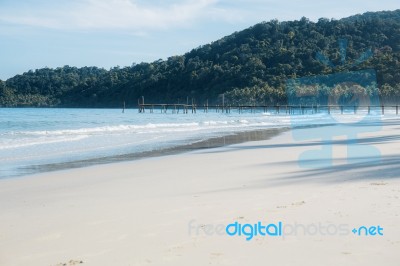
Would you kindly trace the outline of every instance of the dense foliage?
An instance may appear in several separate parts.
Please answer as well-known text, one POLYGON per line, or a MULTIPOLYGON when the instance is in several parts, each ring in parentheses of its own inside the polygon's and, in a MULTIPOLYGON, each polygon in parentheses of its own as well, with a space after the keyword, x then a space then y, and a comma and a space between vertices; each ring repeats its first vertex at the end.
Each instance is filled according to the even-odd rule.
POLYGON ((235 103, 256 102, 273 102, 284 103, 286 99, 285 83, 288 79, 371 68, 376 70, 380 96, 384 102, 400 100, 400 10, 383 12, 371 12, 339 20, 331 20, 322 18, 317 22, 312 22, 305 18, 296 21, 282 22, 275 20, 264 22, 211 43, 197 48, 181 56, 175 56, 149 63, 134 64, 128 67, 106 70, 94 67, 79 68, 66 66, 54 69, 44 68, 18 75, 0 83, 0 106, 52 106, 75 107, 120 107, 124 100, 128 106, 134 106, 140 96, 144 95, 147 102, 186 102, 187 97, 196 99, 198 104, 208 99, 212 102, 218 101, 218 96, 225 92, 225 99, 235 103), (341 55, 338 43, 339 39, 347 39, 347 64, 341 64, 341 55), (316 60, 317 53, 323 53, 336 67, 327 66, 316 60), (359 57, 370 49, 373 53, 370 58, 358 65, 352 65, 359 57))

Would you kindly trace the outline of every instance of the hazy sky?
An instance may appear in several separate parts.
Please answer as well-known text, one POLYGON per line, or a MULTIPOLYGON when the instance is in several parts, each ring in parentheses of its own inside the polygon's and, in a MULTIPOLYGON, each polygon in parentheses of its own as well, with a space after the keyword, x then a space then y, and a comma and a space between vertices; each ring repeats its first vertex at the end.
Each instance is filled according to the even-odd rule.
POLYGON ((399 0, 307 0, 172 0, 166 1, 156 0, 5 0, 0 0, 0 79, 4 80, 16 74, 20 74, 31 69, 68 65, 73 66, 95 66, 109 68, 115 66, 128 66, 133 63, 150 62, 159 59, 165 59, 172 55, 182 54, 200 45, 205 44, 260 22, 277 18, 281 21, 299 19, 303 16, 315 21, 320 17, 333 18, 337 19, 351 15, 368 11, 393 10, 400 8, 399 0))

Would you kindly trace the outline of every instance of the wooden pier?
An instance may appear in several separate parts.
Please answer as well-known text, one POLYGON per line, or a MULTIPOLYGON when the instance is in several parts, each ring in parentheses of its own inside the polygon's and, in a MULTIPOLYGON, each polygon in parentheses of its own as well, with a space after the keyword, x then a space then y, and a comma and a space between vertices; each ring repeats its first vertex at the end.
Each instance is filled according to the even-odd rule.
POLYGON ((372 110, 378 111, 384 116, 385 111, 392 110, 398 115, 399 113, 399 105, 355 105, 351 106, 347 105, 228 105, 223 104, 221 105, 209 105, 207 100, 206 104, 200 105, 195 104, 193 100, 191 104, 182 104, 178 103, 170 104, 160 104, 144 103, 144 97, 138 100, 138 101, 138 109, 139 113, 145 113, 146 111, 153 113, 158 110, 162 113, 167 113, 169 109, 173 113, 177 114, 181 112, 185 114, 192 113, 196 113, 199 111, 206 113, 213 110, 218 113, 231 113, 231 111, 235 110, 239 113, 248 112, 253 113, 263 111, 264 113, 271 112, 278 114, 282 113, 289 114, 311 114, 323 112, 327 112, 329 114, 336 111, 342 114, 347 113, 352 113, 357 114, 358 111, 365 110, 369 115, 372 110))
POLYGON ((177 114, 181 113, 188 114, 189 112, 194 113, 200 111, 207 113, 210 111, 214 111, 218 113, 230 113, 235 110, 239 113, 247 112, 254 113, 261 111, 265 113, 269 112, 279 114, 313 114, 323 112, 330 114, 334 112, 345 114, 352 113, 357 114, 357 112, 364 110, 369 114, 373 111, 378 111, 383 115, 389 110, 394 110, 397 116, 399 113, 399 109, 398 105, 384 106, 352 106, 330 105, 317 105, 313 106, 305 105, 224 105, 203 105, 199 106, 194 104, 140 104, 138 108, 139 113, 144 113, 147 111, 150 113, 158 112, 163 113, 170 111, 177 114))

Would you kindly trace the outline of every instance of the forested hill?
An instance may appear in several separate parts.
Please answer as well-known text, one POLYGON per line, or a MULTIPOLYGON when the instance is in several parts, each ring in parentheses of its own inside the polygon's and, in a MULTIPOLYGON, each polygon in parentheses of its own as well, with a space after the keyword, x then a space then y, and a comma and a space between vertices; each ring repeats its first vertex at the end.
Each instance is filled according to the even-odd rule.
POLYGON ((297 21, 281 22, 275 20, 260 23, 242 31, 234 33, 210 44, 206 44, 180 56, 172 56, 166 60, 160 60, 150 63, 142 63, 122 68, 117 67, 107 70, 95 67, 87 67, 79 68, 67 66, 54 69, 44 68, 18 75, 4 82, 0 81, 0 106, 45 106, 80 107, 120 107, 124 100, 128 106, 136 105, 138 97, 143 95, 148 102, 186 102, 186 97, 195 98, 199 104, 206 99, 215 102, 220 94, 224 93, 233 99, 240 97, 245 100, 253 100, 258 97, 268 101, 285 102, 285 82, 289 78, 332 73, 342 71, 372 68, 377 71, 378 84, 382 98, 400 99, 400 10, 383 12, 371 12, 339 20, 320 19, 316 23, 304 18, 297 21), (348 66, 355 62, 363 52, 371 49, 373 56, 362 64, 349 68, 341 64, 338 42, 339 38, 348 40, 347 58, 348 66), (322 53, 339 67, 328 67, 315 59, 317 52, 322 53))

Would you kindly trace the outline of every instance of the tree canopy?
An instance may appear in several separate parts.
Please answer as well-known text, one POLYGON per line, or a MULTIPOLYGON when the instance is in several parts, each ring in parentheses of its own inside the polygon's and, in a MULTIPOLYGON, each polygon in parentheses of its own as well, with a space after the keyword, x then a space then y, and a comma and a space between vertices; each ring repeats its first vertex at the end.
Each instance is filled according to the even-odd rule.
POLYGON ((0 106, 105 107, 119 107, 124 100, 128 106, 134 106, 142 94, 150 102, 168 103, 181 101, 186 103, 186 97, 195 98, 198 104, 208 99, 212 102, 217 100, 219 95, 225 92, 227 99, 238 102, 262 100, 281 103, 286 101, 285 83, 288 79, 347 71, 354 71, 364 69, 375 69, 377 73, 377 81, 380 95, 384 101, 396 101, 400 99, 400 10, 394 11, 370 12, 338 20, 322 18, 315 23, 303 17, 299 20, 282 22, 275 20, 260 23, 242 31, 234 33, 221 39, 194 49, 184 55, 172 56, 165 60, 158 60, 151 63, 141 63, 122 68, 116 67, 109 70, 95 67, 87 67, 79 68, 67 66, 54 69, 48 68, 33 70, 0 82, 0 106), (342 64, 342 53, 338 42, 339 38, 347 40, 346 64, 342 64), (330 60, 335 67, 317 61, 318 54, 322 55, 330 60), (368 51, 372 51, 372 56, 363 61, 359 58, 368 51))

